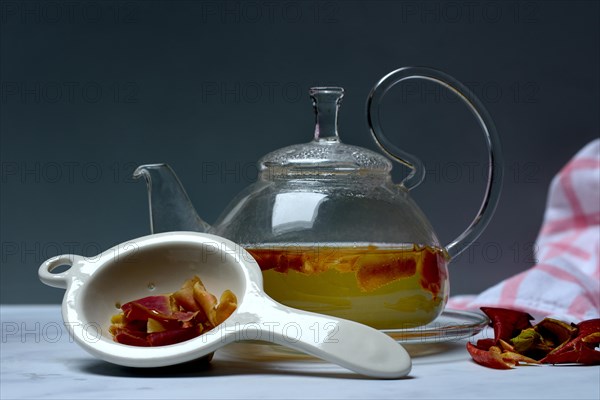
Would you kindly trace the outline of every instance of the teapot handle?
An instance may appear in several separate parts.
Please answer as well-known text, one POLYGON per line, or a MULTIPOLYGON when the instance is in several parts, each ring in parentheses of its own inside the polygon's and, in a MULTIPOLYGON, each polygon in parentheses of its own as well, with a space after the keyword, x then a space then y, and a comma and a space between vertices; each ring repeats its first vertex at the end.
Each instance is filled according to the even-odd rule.
POLYGON ((495 126, 491 117, 480 100, 463 84, 446 73, 428 67, 403 67, 388 74, 381 79, 370 92, 367 102, 367 119, 372 136, 381 150, 393 159, 413 170, 401 184, 409 190, 419 185, 425 179, 425 169, 421 161, 416 157, 397 148, 384 135, 380 120, 379 108, 383 98, 390 89, 397 84, 410 79, 421 79, 439 84, 457 95, 467 106, 476 118, 483 131, 488 152, 488 176, 485 194, 477 215, 464 232, 446 246, 447 254, 453 259, 473 243, 480 235, 489 223, 497 205, 502 187, 503 171, 501 146, 495 126))

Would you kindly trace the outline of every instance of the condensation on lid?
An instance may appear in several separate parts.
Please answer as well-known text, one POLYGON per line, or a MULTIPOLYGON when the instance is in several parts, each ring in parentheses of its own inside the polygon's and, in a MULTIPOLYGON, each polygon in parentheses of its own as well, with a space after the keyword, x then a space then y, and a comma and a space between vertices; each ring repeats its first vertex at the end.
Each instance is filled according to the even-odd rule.
POLYGON ((288 146, 274 151, 266 155, 259 160, 260 170, 273 169, 284 169, 288 172, 295 170, 301 170, 303 174, 308 173, 314 168, 316 173, 326 170, 340 172, 346 171, 350 172, 354 171, 389 172, 392 168, 392 162, 379 153, 360 147, 341 143, 337 138, 322 138, 307 143, 288 146))

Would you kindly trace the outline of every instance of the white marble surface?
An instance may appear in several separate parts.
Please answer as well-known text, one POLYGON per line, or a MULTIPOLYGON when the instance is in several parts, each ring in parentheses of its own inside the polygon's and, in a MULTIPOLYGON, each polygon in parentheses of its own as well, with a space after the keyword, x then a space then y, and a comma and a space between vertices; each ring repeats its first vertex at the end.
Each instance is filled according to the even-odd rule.
POLYGON ((64 327, 58 306, 1 306, 0 313, 2 326, 0 399, 30 398, 58 399, 155 398, 208 398, 212 399, 257 398, 265 399, 276 398, 316 398, 469 399, 507 399, 511 398, 544 399, 600 399, 600 367, 568 366, 542 366, 522 367, 505 371, 487 369, 472 362, 465 348, 465 342, 416 346, 408 349, 414 354, 428 352, 413 357, 413 369, 408 379, 394 380, 375 380, 359 376, 339 367, 312 359, 278 360, 259 358, 255 353, 256 345, 235 345, 218 352, 209 367, 196 364, 152 370, 139 370, 115 366, 93 358, 72 342, 64 327))

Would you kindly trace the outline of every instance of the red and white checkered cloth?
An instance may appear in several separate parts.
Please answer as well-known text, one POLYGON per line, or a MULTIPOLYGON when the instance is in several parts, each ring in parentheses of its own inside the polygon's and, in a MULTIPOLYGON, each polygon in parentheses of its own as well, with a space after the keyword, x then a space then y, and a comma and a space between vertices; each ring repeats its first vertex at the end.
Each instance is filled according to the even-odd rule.
POLYGON ((483 306, 502 307, 523 310, 538 319, 548 316, 574 322, 600 317, 600 139, 596 139, 577 153, 552 181, 542 228, 536 243, 536 252, 538 263, 531 268, 500 283, 475 296, 455 296, 450 298, 448 309, 477 310, 483 306))

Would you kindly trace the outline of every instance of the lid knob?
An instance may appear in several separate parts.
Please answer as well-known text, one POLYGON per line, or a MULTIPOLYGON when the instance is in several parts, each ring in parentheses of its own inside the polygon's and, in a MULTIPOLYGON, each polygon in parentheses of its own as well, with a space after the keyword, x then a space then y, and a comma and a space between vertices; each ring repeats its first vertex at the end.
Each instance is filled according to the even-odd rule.
POLYGON ((338 112, 340 104, 344 94, 344 89, 340 87, 313 87, 308 91, 313 101, 313 105, 316 119, 315 123, 314 140, 321 142, 339 142, 339 137, 337 127, 338 112))

